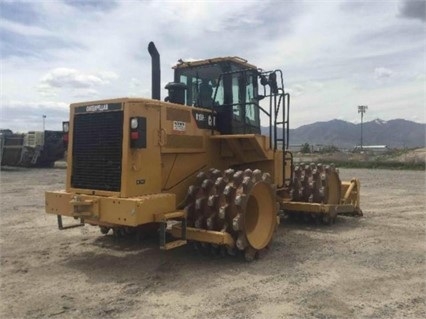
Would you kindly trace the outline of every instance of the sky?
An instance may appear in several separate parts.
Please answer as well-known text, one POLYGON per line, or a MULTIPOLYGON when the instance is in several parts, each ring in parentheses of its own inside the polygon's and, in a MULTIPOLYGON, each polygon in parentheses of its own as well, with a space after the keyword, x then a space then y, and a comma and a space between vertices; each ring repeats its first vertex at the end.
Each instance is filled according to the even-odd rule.
MULTIPOLYGON (((42 130, 44 114, 46 130, 59 130, 68 117, 70 103, 122 97, 151 97, 151 66, 147 46, 150 41, 154 41, 161 57, 162 87, 173 80, 172 66, 179 60, 202 59, 223 56, 240 56, 263 70, 283 69, 286 90, 291 94, 291 129, 314 122, 336 119, 359 123, 358 105, 369 105, 363 120, 402 118, 425 124, 426 59, 426 1, 291 1, 287 0, 273 1, 105 1, 48 0, 42 1, 0 1, 0 128, 8 128, 14 131, 42 130)), ((163 89, 162 100, 168 94, 163 89)))

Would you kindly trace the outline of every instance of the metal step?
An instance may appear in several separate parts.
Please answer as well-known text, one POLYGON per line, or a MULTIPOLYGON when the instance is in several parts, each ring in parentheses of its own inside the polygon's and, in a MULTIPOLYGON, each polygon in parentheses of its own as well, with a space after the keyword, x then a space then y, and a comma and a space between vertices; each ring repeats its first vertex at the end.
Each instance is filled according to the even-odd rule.
POLYGON ((177 211, 175 212, 163 213, 155 215, 155 220, 160 223, 159 239, 160 243, 160 250, 168 250, 176 248, 187 244, 186 236, 187 236, 186 230, 187 226, 186 211, 177 211), (173 241, 167 242, 166 238, 167 230, 167 221, 173 221, 180 222, 180 228, 181 230, 179 239, 173 241))
POLYGON ((187 241, 185 240, 175 240, 170 242, 169 242, 164 245, 165 246, 160 246, 160 249, 165 250, 170 250, 187 244, 187 241))
POLYGON ((61 215, 57 215, 57 220, 58 228, 59 230, 63 230, 72 228, 84 226, 85 224, 83 219, 80 219, 80 223, 73 224, 66 226, 63 225, 62 217, 61 215))

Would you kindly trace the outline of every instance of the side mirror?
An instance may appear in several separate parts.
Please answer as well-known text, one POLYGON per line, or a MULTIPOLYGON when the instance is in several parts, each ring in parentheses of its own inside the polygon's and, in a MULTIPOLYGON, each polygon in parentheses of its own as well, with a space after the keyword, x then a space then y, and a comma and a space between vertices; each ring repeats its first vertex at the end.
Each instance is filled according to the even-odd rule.
POLYGON ((269 84, 269 82, 267 78, 263 75, 260 75, 260 82, 262 86, 265 86, 269 84))
POLYGON ((272 93, 277 94, 278 94, 278 87, 276 77, 276 73, 274 72, 269 74, 269 83, 272 93))

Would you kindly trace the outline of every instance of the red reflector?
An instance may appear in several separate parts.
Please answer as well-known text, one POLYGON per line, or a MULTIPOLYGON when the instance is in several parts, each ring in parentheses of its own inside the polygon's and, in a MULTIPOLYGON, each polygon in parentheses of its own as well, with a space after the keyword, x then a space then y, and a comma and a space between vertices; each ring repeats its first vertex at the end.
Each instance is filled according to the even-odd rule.
POLYGON ((132 140, 136 140, 139 139, 139 132, 135 131, 133 132, 131 132, 131 138, 132 140))
POLYGON ((63 136, 63 140, 64 142, 68 142, 68 137, 69 139, 68 133, 65 133, 63 136))

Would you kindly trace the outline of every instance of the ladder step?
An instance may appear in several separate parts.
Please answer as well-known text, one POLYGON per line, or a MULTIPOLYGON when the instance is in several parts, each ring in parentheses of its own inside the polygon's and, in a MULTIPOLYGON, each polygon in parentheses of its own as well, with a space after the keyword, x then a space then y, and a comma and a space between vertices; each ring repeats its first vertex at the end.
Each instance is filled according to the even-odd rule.
POLYGON ((165 250, 169 250, 187 244, 187 235, 186 231, 187 227, 186 212, 184 211, 175 211, 177 212, 166 213, 155 215, 155 221, 160 222, 159 235, 160 249, 165 250), (172 240, 174 241, 167 242, 167 238, 166 234, 167 230, 167 220, 173 220, 180 223, 181 231, 177 240, 172 240))
POLYGON ((63 223, 62 219, 62 215, 57 215, 57 220, 58 228, 59 230, 63 230, 78 227, 85 226, 84 220, 80 219, 80 223, 68 225, 69 226, 64 226, 63 223))
POLYGON ((166 245, 160 246, 161 251, 162 250, 168 250, 176 248, 187 244, 187 241, 185 240, 180 239, 178 240, 172 241, 165 244, 166 245))
POLYGON ((186 214, 185 211, 174 211, 176 212, 163 213, 155 214, 154 217, 155 221, 158 222, 164 222, 168 220, 175 219, 182 219, 186 218, 186 214))
POLYGON ((184 218, 186 215, 184 211, 176 211, 178 212, 166 213, 163 215, 165 220, 168 220, 176 218, 184 218))

